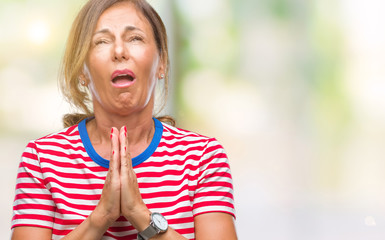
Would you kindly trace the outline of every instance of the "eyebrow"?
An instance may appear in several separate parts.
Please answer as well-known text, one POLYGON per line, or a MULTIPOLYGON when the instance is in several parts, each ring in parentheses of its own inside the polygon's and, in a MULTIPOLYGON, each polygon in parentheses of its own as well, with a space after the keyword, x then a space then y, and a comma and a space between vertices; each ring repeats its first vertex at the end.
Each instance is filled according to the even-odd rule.
MULTIPOLYGON (((124 29, 125 34, 127 32, 131 32, 137 30, 143 32, 141 29, 131 25, 128 26, 127 25, 124 29)), ((111 33, 111 32, 108 28, 104 28, 104 29, 99 30, 92 35, 96 35, 100 33, 111 33)))

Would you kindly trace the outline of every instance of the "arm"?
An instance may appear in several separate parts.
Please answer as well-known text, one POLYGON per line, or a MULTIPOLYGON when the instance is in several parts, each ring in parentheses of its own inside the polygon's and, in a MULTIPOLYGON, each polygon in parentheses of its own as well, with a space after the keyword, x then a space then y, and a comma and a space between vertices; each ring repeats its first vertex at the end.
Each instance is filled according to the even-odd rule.
POLYGON ((226 213, 218 212, 214 212, 210 213, 206 213, 198 215, 194 218, 195 228, 195 236, 197 240, 214 240, 218 239, 225 240, 235 240, 237 239, 235 227, 232 215, 226 213))
MULTIPOLYGON (((120 179, 117 173, 120 166, 116 161, 112 161, 103 189, 100 200, 97 206, 91 214, 78 226, 66 236, 62 239, 69 240, 74 239, 78 240, 95 239, 100 239, 108 228, 120 215, 120 179)), ((13 229, 11 237, 12 240, 22 240, 26 239, 33 240, 39 240, 52 239, 52 230, 50 227, 26 226, 20 226, 13 229)), ((40 185, 41 190, 45 188, 40 185)), ((31 175, 29 178, 34 179, 31 175)))
POLYGON ((197 206, 194 211, 195 236, 197 240, 210 240, 214 239, 233 240, 237 239, 236 231, 234 221, 234 210, 233 189, 232 180, 228 158, 223 148, 218 141, 214 139, 210 139, 202 156, 197 187, 195 191, 194 202, 197 206))
MULTIPOLYGON (((139 190, 136 175, 133 169, 130 155, 128 151, 128 144, 126 134, 126 129, 122 128, 119 132, 114 128, 112 139, 113 145, 112 150, 119 153, 119 147, 117 144, 118 140, 120 143, 120 156, 114 154, 114 162, 120 162, 121 193, 121 211, 123 216, 140 232, 147 228, 151 222, 150 216, 151 212, 144 203, 139 190), (116 132, 119 133, 119 141, 116 137, 116 132)), ((166 232, 153 237, 151 240, 188 240, 182 236, 173 229, 169 227, 166 232)))
MULTIPOLYGON (((150 224, 150 212, 141 199, 135 173, 132 168, 130 156, 126 151, 127 141, 123 136, 120 136, 121 151, 121 168, 122 196, 121 202, 122 204, 122 212, 127 219, 132 223, 139 232, 144 230, 150 224), (137 196, 134 198, 131 196, 137 196)), ((214 210, 214 212, 197 214, 194 218, 195 230, 195 236, 197 240, 215 240, 213 239, 233 240, 237 239, 233 216, 229 213, 214 210)), ((209 157, 208 162, 214 163, 215 167, 207 167, 213 170, 207 170, 202 176, 201 183, 203 186, 198 195, 202 196, 202 192, 211 191, 204 188, 209 184, 205 183, 209 178, 214 179, 220 182, 230 182, 230 184, 223 186, 218 189, 220 200, 226 202, 230 201, 230 204, 224 204, 232 206, 232 188, 231 177, 227 160, 227 156, 221 152, 224 149, 220 148, 214 155, 215 158, 219 158, 219 161, 213 161, 209 157), (220 180, 217 179, 218 167, 220 168, 220 180), (227 193, 221 194, 221 192, 228 192, 229 190, 231 193, 227 193)), ((170 227, 167 231, 150 239, 152 240, 179 240, 186 239, 170 227)), ((224 209, 222 206, 220 209, 224 209)))
POLYGON ((11 240, 22 240, 26 239, 35 240, 50 240, 52 236, 52 230, 47 228, 35 227, 19 226, 21 227, 15 227, 12 231, 11 240))
MULTIPOLYGON (((97 213, 93 213, 86 219, 75 229, 71 232, 63 239, 68 239, 66 240, 73 239, 100 239, 108 227, 102 226, 94 216, 97 213)), ((24 239, 33 240, 48 240, 52 239, 52 229, 39 227, 19 226, 21 227, 15 227, 12 232, 11 240, 26 240, 24 239)))

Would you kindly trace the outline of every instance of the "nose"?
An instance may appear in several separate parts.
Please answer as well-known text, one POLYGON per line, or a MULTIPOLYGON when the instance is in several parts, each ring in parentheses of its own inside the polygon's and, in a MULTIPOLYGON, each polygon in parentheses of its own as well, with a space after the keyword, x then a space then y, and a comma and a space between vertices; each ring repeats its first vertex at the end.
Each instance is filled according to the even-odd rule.
POLYGON ((115 43, 113 57, 115 61, 120 61, 127 60, 128 58, 128 50, 127 48, 122 41, 118 41, 115 43))

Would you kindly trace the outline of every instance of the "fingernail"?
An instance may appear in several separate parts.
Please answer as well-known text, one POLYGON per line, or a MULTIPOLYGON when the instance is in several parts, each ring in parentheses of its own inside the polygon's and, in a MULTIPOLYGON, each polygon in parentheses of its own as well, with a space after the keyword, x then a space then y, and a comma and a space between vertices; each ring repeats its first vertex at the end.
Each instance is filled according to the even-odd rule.
POLYGON ((113 156, 114 154, 114 149, 112 152, 113 156))
POLYGON ((125 125, 124 127, 124 134, 126 138, 127 136, 127 129, 125 125))
POLYGON ((124 149, 126 153, 126 145, 124 148, 124 149))
POLYGON ((111 132, 110 137, 112 139, 113 132, 113 128, 111 128, 111 132))

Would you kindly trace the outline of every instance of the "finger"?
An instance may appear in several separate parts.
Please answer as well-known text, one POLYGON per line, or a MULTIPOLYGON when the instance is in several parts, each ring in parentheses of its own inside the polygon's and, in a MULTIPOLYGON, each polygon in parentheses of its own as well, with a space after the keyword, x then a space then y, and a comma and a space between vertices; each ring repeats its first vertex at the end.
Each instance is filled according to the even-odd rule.
POLYGON ((120 147, 121 151, 120 153, 121 165, 122 171, 126 171, 128 169, 132 169, 132 164, 130 154, 128 149, 128 145, 127 130, 126 126, 125 126, 121 128, 120 133, 120 147))
POLYGON ((113 127, 112 129, 111 127, 111 136, 110 134, 111 142, 111 149, 110 166, 110 171, 114 172, 118 172, 120 168, 119 155, 119 132, 117 128, 113 127))

